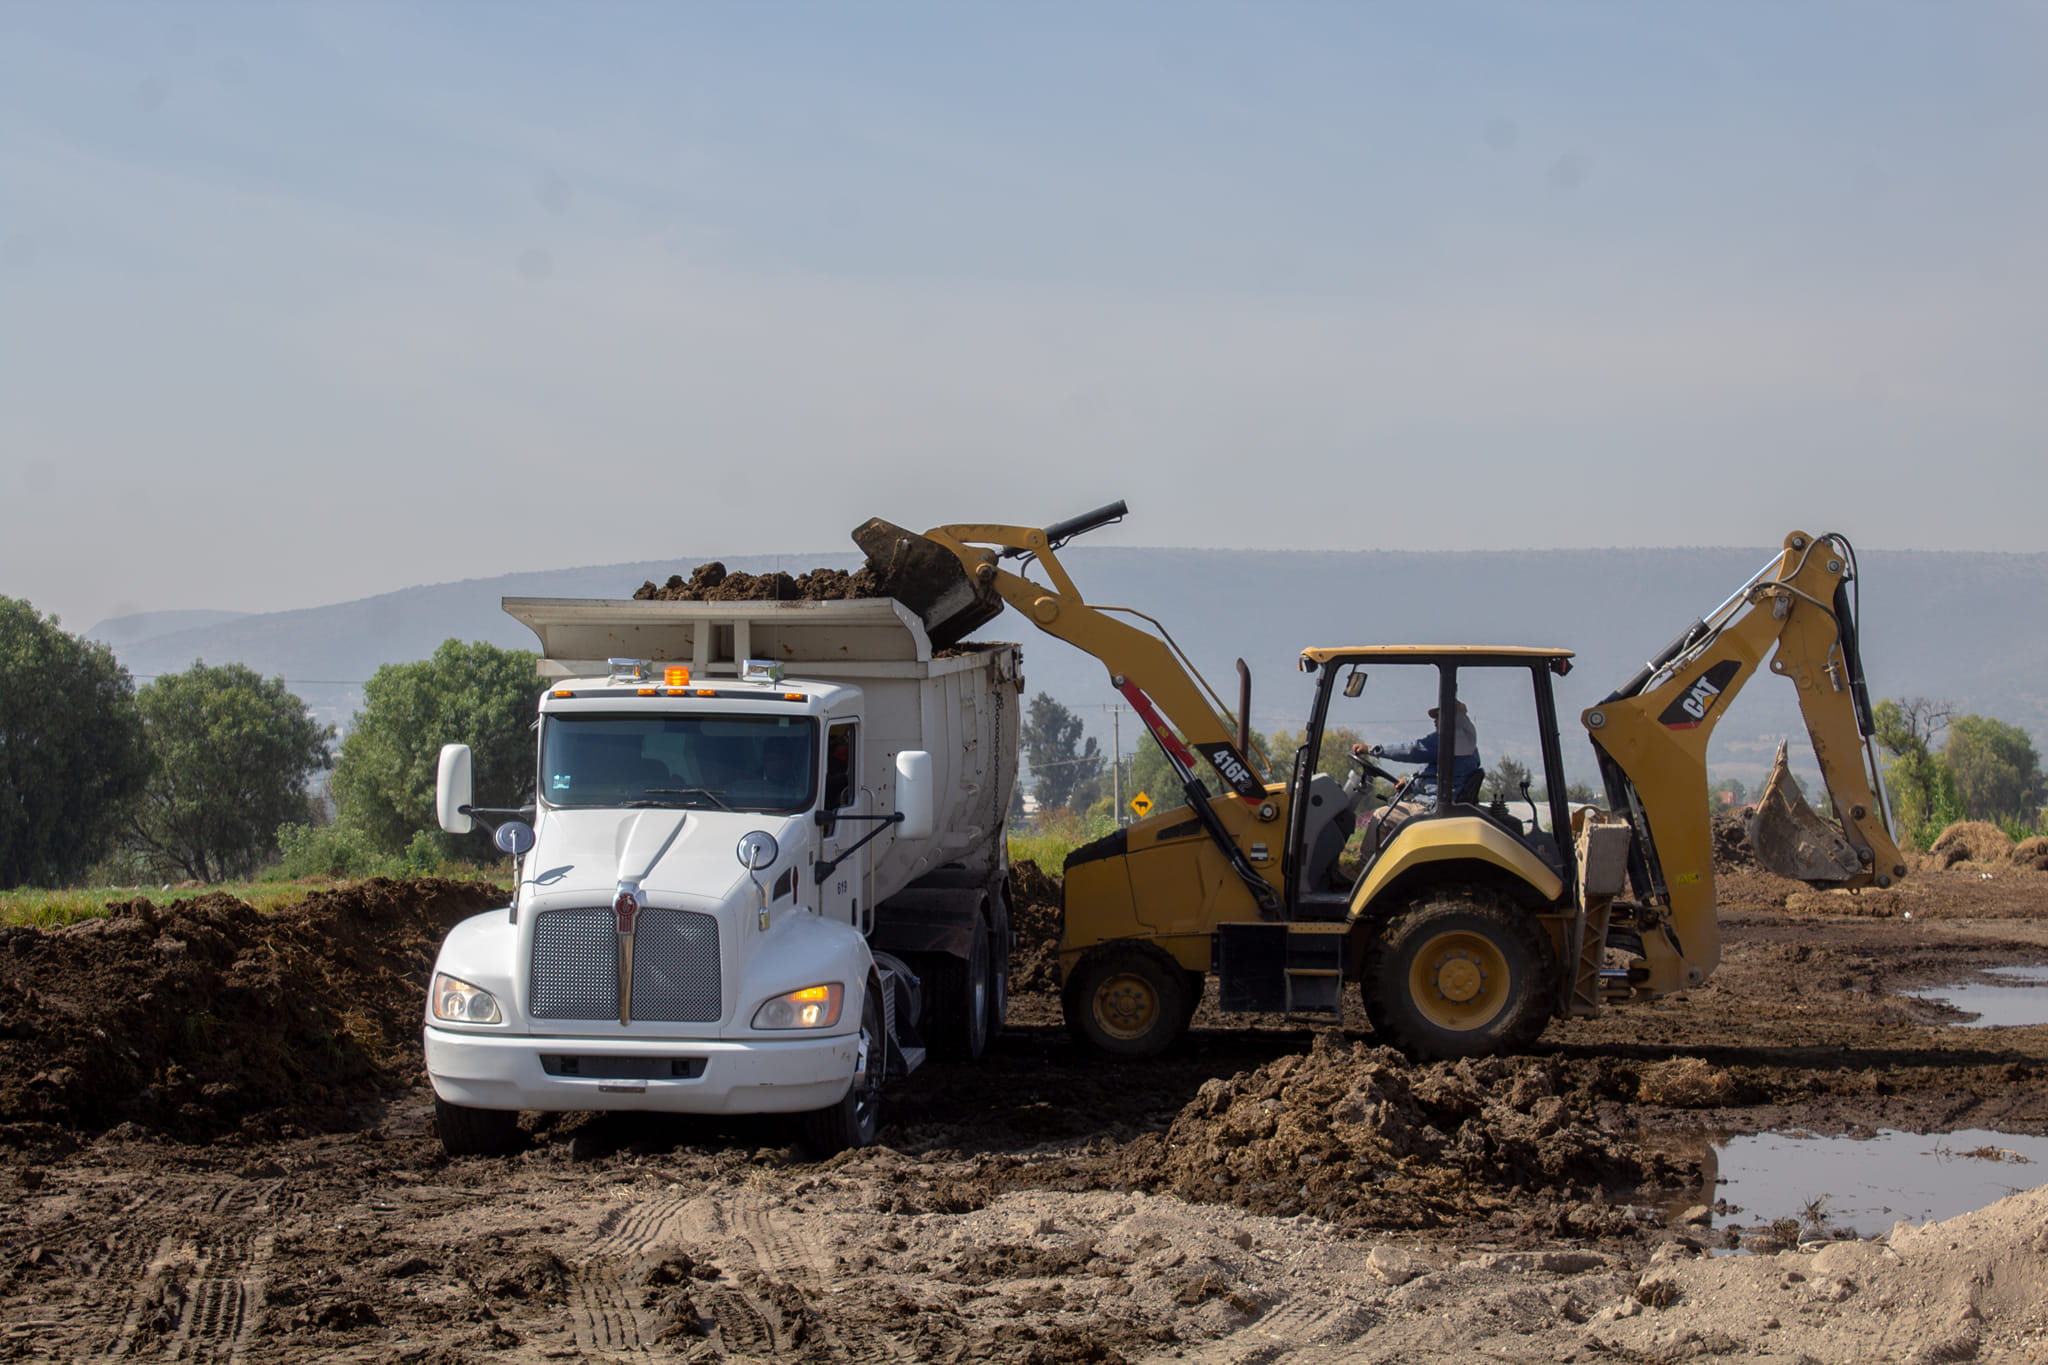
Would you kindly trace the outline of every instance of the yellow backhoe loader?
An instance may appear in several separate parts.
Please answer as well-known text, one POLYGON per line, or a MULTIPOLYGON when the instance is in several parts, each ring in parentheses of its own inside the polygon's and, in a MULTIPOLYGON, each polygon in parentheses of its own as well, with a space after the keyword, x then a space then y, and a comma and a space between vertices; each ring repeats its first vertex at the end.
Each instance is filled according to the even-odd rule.
POLYGON ((1419 1058, 1463 1057, 1528 1046, 1553 1017, 1581 1016, 1703 983, 1719 961, 1705 752, 1714 724, 1768 652, 1770 670, 1793 682, 1838 828, 1814 814, 1790 779, 1784 749, 1751 825, 1752 846, 1764 866, 1820 887, 1888 886, 1907 872, 1888 826, 1855 630, 1853 551, 1841 535, 1788 534, 1780 554, 1599 704, 1583 712, 1609 809, 1574 809, 1568 801, 1551 680, 1571 669, 1569 649, 1514 646, 1313 647, 1299 657, 1316 686, 1301 745, 1284 771, 1266 771, 1249 739, 1249 679, 1242 669, 1236 720, 1160 625, 1137 611, 1086 602, 1056 554, 1067 539, 1125 516, 1122 502, 1050 527, 952 524, 917 534, 875 519, 853 533, 891 593, 921 614, 936 645, 957 641, 1010 605, 1040 629, 1094 655, 1175 767, 1184 801, 1072 852, 1066 863, 1061 963, 1067 1024, 1081 1040, 1114 1057, 1153 1056, 1178 1039, 1213 972, 1221 1011, 1340 1015, 1344 982, 1356 981, 1375 1032, 1419 1058), (1360 818, 1372 780, 1398 780, 1362 755, 1352 781, 1312 770, 1336 698, 1358 699, 1371 670, 1433 670, 1437 769, 1396 796, 1433 788, 1432 795, 1360 818), (1525 687, 1540 741, 1544 802, 1523 819, 1498 798, 1482 805, 1473 774, 1458 775, 1455 725, 1461 691, 1525 687), (1024 576, 1034 561, 1048 582, 1024 576))

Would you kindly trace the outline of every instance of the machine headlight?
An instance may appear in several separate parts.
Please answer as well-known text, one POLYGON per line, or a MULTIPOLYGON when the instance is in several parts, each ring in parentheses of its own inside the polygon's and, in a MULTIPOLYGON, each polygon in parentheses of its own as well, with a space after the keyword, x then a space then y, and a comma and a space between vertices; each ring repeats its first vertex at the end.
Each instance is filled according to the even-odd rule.
POLYGON ((497 1024, 503 1020, 495 998, 489 993, 449 975, 436 972, 431 995, 431 1012, 436 1019, 449 1022, 475 1024, 497 1024))
POLYGON ((834 1026, 839 1020, 844 988, 840 983, 815 985, 769 999, 758 1008, 752 1020, 752 1027, 758 1029, 820 1029, 834 1026))

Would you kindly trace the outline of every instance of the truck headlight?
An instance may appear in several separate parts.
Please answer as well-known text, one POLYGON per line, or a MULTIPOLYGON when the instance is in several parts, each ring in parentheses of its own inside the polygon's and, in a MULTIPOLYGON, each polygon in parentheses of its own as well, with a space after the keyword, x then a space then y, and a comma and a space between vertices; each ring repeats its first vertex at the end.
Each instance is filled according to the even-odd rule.
POLYGON ((432 1015, 437 1019, 449 1022, 475 1024, 496 1024, 503 1021, 495 998, 491 994, 452 976, 436 972, 430 999, 432 1015))
POLYGON ((844 988, 840 983, 815 985, 772 998, 762 1004, 755 1013, 751 1027, 758 1029, 819 1029, 834 1026, 839 1020, 844 988))

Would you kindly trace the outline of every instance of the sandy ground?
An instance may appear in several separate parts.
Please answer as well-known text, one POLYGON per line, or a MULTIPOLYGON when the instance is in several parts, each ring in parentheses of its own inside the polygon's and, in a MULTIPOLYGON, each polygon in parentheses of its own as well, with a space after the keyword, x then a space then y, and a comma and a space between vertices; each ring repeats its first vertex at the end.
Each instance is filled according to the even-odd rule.
POLYGON ((1019 997, 993 1056, 979 1067, 931 1065, 894 1089, 882 1147, 814 1163, 777 1123, 529 1116, 531 1143, 512 1158, 449 1160, 432 1140, 417 1056, 418 995, 438 932, 490 895, 445 883, 372 883, 270 921, 221 902, 175 915, 138 905, 98 927, 0 933, 0 1359, 428 1362, 683 1359, 1099 1361, 1659 1361, 1718 1356, 1787 1361, 2048 1360, 2048 1188, 1872 1241, 1828 1239, 1717 1203, 1672 1133, 2048 1130, 2048 1026, 1978 1031, 1902 991, 2048 958, 2048 872, 1968 861, 1924 869, 1888 898, 1814 897, 1754 871, 1722 878, 1725 961, 1705 989, 1596 1020, 1553 1025, 1529 1057, 1420 1068, 1375 1045, 1360 1013, 1320 1030, 1271 1018, 1229 1025, 1205 1006, 1186 1045, 1146 1066, 1093 1063, 1068 1043, 1044 985, 1019 997))

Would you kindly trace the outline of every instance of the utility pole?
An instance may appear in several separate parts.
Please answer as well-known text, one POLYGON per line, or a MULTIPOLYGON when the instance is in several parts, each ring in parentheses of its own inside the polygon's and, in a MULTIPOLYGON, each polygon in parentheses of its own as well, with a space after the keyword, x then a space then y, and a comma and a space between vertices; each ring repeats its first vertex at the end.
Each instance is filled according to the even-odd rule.
POLYGON ((1106 706, 1102 709, 1112 714, 1113 736, 1112 771, 1113 809, 1118 827, 1126 825, 1126 810, 1121 793, 1121 769, 1120 718, 1122 714, 1129 713, 1130 708, 1121 706, 1106 706))

